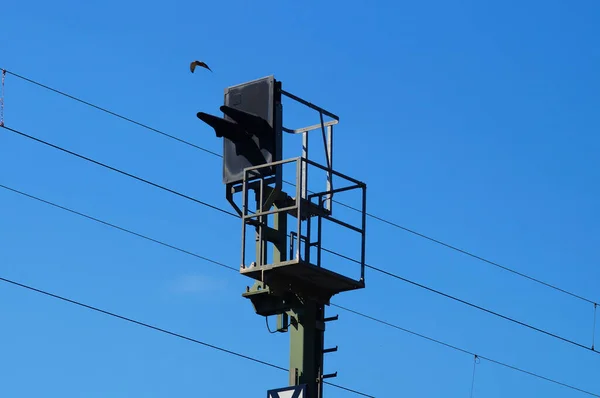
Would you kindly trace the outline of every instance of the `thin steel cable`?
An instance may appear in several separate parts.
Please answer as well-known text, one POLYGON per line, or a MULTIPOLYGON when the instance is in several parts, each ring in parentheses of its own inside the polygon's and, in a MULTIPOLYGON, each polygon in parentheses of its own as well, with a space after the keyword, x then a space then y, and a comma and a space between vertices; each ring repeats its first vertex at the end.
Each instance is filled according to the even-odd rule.
POLYGON ((0 184, 0 188, 16 193, 37 201, 71 213, 113 228, 141 238, 163 246, 180 252, 203 260, 233 271, 238 272, 239 270, 233 267, 223 263, 198 254, 175 246, 139 233, 91 216, 43 199, 4 185, 0 184))
MULTIPOLYGON (((393 222, 371 213, 367 212, 367 216, 374 219, 399 229, 437 244, 470 257, 527 279, 575 298, 585 301, 589 303, 596 304, 596 302, 582 296, 536 278, 510 268, 493 261, 439 240, 393 222)), ((222 155, 159 130, 86 101, 23 76, 11 71, 6 70, 6 73, 48 90, 104 112, 144 128, 198 149, 218 157, 222 159, 222 155)), ((362 212, 362 210, 334 199, 332 199, 333 202, 347 208, 358 212, 362 212)), ((283 181, 288 184, 295 185, 287 181, 283 181)))
POLYGON ((146 129, 157 133, 174 140, 210 154, 221 157, 219 154, 180 138, 169 134, 162 131, 119 114, 102 107, 96 105, 69 94, 53 88, 13 72, 7 70, 6 73, 48 90, 71 99, 96 109, 121 119, 146 129))
POLYGON ((410 330, 358 311, 353 310, 343 306, 332 303, 330 305, 346 311, 373 321, 387 326, 427 340, 452 349, 472 356, 476 356, 479 358, 498 365, 547 381, 551 383, 565 387, 588 395, 600 398, 600 395, 548 377, 499 361, 475 353, 470 351, 444 342, 410 330))
MULTIPOLYGON (((201 345, 232 355, 257 363, 280 370, 288 372, 287 368, 280 366, 246 355, 192 338, 166 329, 143 322, 112 312, 71 299, 12 280, 0 276, 0 281, 38 293, 50 297, 94 311, 106 315, 169 335, 175 337, 201 345)), ((374 398, 376 397, 346 387, 331 383, 326 383, 332 386, 367 397, 374 398)))
MULTIPOLYGON (((175 246, 122 227, 99 219, 63 206, 57 204, 43 199, 12 188, 4 185, 0 184, 0 188, 2 188, 29 198, 57 208, 85 218, 130 234, 163 246, 214 264, 237 272, 239 270, 234 267, 230 266, 223 263, 198 254, 175 246)), ((371 396, 356 390, 345 387, 344 386, 329 382, 325 382, 323 383, 333 387, 364 396, 371 397, 371 396)))
POLYGON ((4 282, 60 300, 66 302, 100 313, 129 322, 137 325, 157 331, 211 348, 258 363, 277 369, 287 371, 288 369, 277 365, 242 354, 186 336, 146 323, 96 307, 46 291, 21 283, 2 277, 0 277, 0 281, 4 282))
MULTIPOLYGON (((517 320, 461 299, 392 273, 370 265, 364 265, 368 268, 412 285, 442 296, 487 313, 530 329, 548 336, 587 350, 600 354, 600 352, 578 343, 547 331, 517 320)), ((13 192, 71 213, 119 230, 147 240, 206 261, 236 272, 240 270, 209 258, 158 240, 119 226, 71 209, 32 195, 4 185, 0 184, 0 188, 13 192)), ((360 263, 360 262, 336 252, 328 249, 323 249, 324 251, 355 262, 360 263)))
MULTIPOLYGON (((436 343, 466 354, 472 355, 476 355, 480 358, 486 359, 490 362, 539 378, 600 398, 600 396, 572 386, 539 375, 492 359, 487 357, 483 357, 464 349, 458 347, 424 335, 371 316, 331 302, 331 306, 347 311, 381 324, 391 327, 436 343)), ((164 244, 159 241, 131 231, 124 228, 116 227, 117 229, 123 231, 159 244, 164 244)), ((74 214, 79 215, 94 221, 98 221, 96 218, 56 205, 55 207, 69 211, 74 214)), ((205 257, 197 255, 186 250, 180 249, 168 244, 163 245, 204 260, 205 257)), ((55 205, 55 204, 28 194, 24 195, 28 197, 48 204, 55 205)), ((115 227, 113 224, 99 221, 104 225, 115 227)), ((8 188, 9 190, 16 193, 23 194, 20 191, 8 188)), ((340 386, 325 382, 327 384, 340 388, 340 386)), ((222 264, 213 260, 214 263, 222 264)), ((3 189, 6 186, 0 185, 3 189)), ((234 269, 232 266, 227 268, 234 269)))
MULTIPOLYGON (((14 133, 59 150, 74 156, 106 168, 158 188, 221 212, 237 218, 239 216, 234 213, 189 196, 129 173, 66 149, 17 130, 3 125, 2 128, 14 133)), ((528 328, 582 348, 598 353, 597 351, 584 345, 555 334, 533 326, 466 301, 399 276, 395 274, 373 266, 367 265, 364 266, 386 275, 414 285, 453 300, 480 310, 528 328)), ((323 248, 324 251, 328 252, 358 263, 358 261, 327 249, 323 248)))
POLYGON ((508 321, 554 338, 583 349, 599 354, 600 352, 594 350, 587 346, 553 333, 547 331, 510 317, 488 309, 459 298, 421 284, 395 274, 373 266, 368 266, 368 268, 410 284, 431 292, 452 300, 487 313, 508 321))
MULTIPOLYGON (((405 227, 393 222, 374 215, 367 213, 368 216, 379 221, 387 224, 432 242, 470 257, 494 266, 534 282, 581 300, 595 305, 596 302, 592 300, 566 290, 559 287, 510 268, 467 251, 428 236, 411 229, 405 227)), ((335 202, 343 206, 359 212, 360 210, 339 202, 335 202)))
MULTIPOLYGON (((600 355, 600 352, 596 351, 592 348, 561 336, 547 331, 510 317, 491 310, 443 292, 393 273, 371 265, 365 264, 365 268, 368 268, 385 275, 428 291, 452 300, 492 315, 516 324, 570 344, 593 352, 600 355)), ((322 247, 322 250, 355 263, 360 264, 360 261, 328 249, 322 247)))
MULTIPOLYGON (((445 247, 502 269, 561 292, 584 301, 594 304, 595 309, 597 305, 596 302, 566 290, 527 275, 467 251, 438 240, 375 215, 367 212, 367 216, 445 247)), ((2 69, 3 77, 7 73, 24 80, 102 111, 124 120, 160 134, 218 157, 222 157, 222 155, 209 150, 164 132, 83 100, 12 72, 2 69)), ((144 182, 154 185, 155 184, 112 168, 108 166, 76 154, 17 131, 13 129, 8 129, 12 131, 69 153, 126 175, 144 182)), ((596 396, 596 395, 528 372, 485 358, 488 361, 530 374, 533 376, 542 378, 582 392, 596 396)), ((333 199, 333 202, 358 212, 362 212, 361 210, 339 201, 333 199)), ((162 243, 153 239, 123 229, 123 230, 160 244, 162 243)), ((217 210, 222 211, 237 217, 237 215, 204 203, 201 203, 217 210)), ((354 391, 326 382, 328 384, 354 392, 354 391)), ((156 185, 158 188, 165 189, 171 192, 169 189, 156 185)), ((175 247, 165 244, 168 247, 179 250, 175 247)), ((594 312, 594 331, 595 329, 595 318, 596 312, 594 312)), ((186 196, 173 191, 173 193, 186 197, 186 196)), ((185 253, 195 255, 191 252, 183 251, 185 253)), ((235 270, 235 268, 226 266, 228 268, 235 270)), ((291 185, 291 182, 283 181, 291 185)), ((5 127, 1 123, 0 127, 5 127)), ((189 200, 194 198, 187 197, 189 200)))
POLYGON ((202 205, 235 217, 239 216, 234 213, 200 200, 166 187, 150 181, 103 163, 56 145, 7 126, 2 126, 3 129, 9 131, 58 150, 108 169, 160 189, 192 201, 202 205))

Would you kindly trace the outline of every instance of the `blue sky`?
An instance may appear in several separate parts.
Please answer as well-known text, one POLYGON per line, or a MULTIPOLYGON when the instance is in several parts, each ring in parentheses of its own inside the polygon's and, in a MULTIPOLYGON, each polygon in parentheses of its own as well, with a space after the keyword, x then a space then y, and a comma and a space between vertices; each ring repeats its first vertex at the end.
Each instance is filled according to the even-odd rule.
MULTIPOLYGON (((596 1, 420 2, 239 2, 109 2, 3 2, 1 14, 0 66, 220 153, 222 143, 195 116, 198 111, 216 113, 225 87, 271 74, 283 82, 284 88, 338 114, 342 120, 336 131, 336 169, 368 183, 368 211, 594 300, 600 300, 598 178, 600 80, 599 6, 596 1), (202 58, 214 71, 189 74, 189 61, 202 58)), ((241 294, 249 280, 230 271, 3 190, 0 242, 1 277, 12 279, 283 366, 288 364, 288 335, 272 335, 241 294)), ((264 396, 267 389, 286 386, 288 374, 8 285, 0 285, 0 337, 3 342, 2 397, 100 397, 227 396, 264 396)), ((0 135, 1 183, 237 267, 239 261, 239 221, 3 130, 0 135)), ((5 124, 226 209, 219 159, 10 76, 6 79, 5 124)), ((600 356, 384 276, 367 271, 367 289, 338 296, 333 301, 462 348, 600 394, 600 356)), ((593 306, 376 221, 368 219, 367 262, 589 346, 592 340, 593 306)), ((339 371, 336 383, 380 397, 411 396, 469 396, 473 357, 329 307, 326 314, 341 316, 327 331, 326 342, 341 349, 327 357, 326 372, 339 371)), ((584 395, 482 360, 476 369, 475 396, 497 397, 516 396, 575 397, 584 395)), ((295 126, 319 121, 288 108, 285 119, 295 126)), ((346 397, 352 394, 327 387, 327 398, 346 397)))

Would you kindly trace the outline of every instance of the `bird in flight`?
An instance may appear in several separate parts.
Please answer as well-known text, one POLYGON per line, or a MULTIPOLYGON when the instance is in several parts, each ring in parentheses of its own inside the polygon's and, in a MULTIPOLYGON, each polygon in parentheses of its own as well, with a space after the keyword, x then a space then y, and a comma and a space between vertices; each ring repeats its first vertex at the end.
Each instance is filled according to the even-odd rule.
POLYGON ((190 65, 190 70, 193 74, 196 67, 197 66, 203 67, 211 71, 212 73, 212 70, 210 69, 206 63, 199 61, 195 60, 197 61, 193 61, 190 65))

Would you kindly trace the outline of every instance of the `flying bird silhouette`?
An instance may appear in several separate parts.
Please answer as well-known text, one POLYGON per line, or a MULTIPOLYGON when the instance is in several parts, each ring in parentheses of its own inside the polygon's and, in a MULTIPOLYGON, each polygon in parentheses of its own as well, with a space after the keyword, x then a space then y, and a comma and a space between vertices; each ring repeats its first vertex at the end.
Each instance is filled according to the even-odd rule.
POLYGON ((196 67, 197 66, 203 67, 211 71, 212 73, 212 70, 210 69, 206 63, 199 61, 195 60, 197 61, 193 61, 190 65, 190 70, 193 74, 196 67))

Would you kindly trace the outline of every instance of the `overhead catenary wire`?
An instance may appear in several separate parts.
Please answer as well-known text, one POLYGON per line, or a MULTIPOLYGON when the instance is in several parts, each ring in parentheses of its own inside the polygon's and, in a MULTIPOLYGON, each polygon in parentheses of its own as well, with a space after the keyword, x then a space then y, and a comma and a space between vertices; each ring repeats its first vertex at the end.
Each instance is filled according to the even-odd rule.
MULTIPOLYGON (((98 162, 92 160, 88 158, 82 157, 86 160, 88 160, 98 164, 102 166, 107 167, 107 165, 102 164, 98 162)), ((43 143, 48 144, 56 148, 58 147, 40 140, 30 136, 28 137, 36 140, 43 143)), ((141 181, 149 183, 148 182, 138 177, 124 173, 129 176, 140 180, 141 181)), ((355 210, 359 210, 354 208, 350 206, 338 202, 338 203, 355 210)), ((216 210, 220 210, 223 211, 223 209, 218 209, 211 205, 207 206, 211 207, 216 210)), ((593 301, 589 300, 583 298, 578 296, 578 298, 580 298, 588 301, 595 304, 593 301)), ((114 169, 109 166, 108 167, 110 168, 118 172, 119 172, 123 173, 122 171, 114 169)), ((380 221, 390 223, 388 220, 380 219, 380 221)), ((78 155, 73 153, 69 151, 67 152, 76 156, 78 155)), ((234 216, 238 216, 230 212, 228 213, 234 216)), ((400 228, 404 228, 403 227, 396 225, 394 225, 400 228)), ((444 244, 442 242, 436 241, 436 243, 440 243, 444 244)), ((450 247, 456 250, 461 250, 456 248, 450 247)), ((8 129, 14 132, 14 130, 9 128, 8 129)), ((165 189, 164 187, 158 186, 160 188, 165 189)), ((565 293, 569 293, 570 292, 562 291, 565 293)), ((208 205, 205 203, 200 203, 206 205, 208 205)), ((521 276, 526 276, 527 278, 526 274, 521 276)), ((172 192, 177 194, 179 193, 174 192, 172 192)), ((553 286, 548 285, 548 286, 553 287, 553 286)), ((167 190, 172 191, 168 189, 167 187, 167 190)), ((61 149, 63 148, 59 148, 57 149, 61 149)), ((178 194, 182 196, 184 195, 178 194)), ((470 253, 466 253, 464 254, 468 254, 470 253)), ((369 216, 373 217, 372 215, 369 216)), ((583 347, 586 348, 588 347, 583 347)))
MULTIPOLYGON (((549 283, 516 270, 468 251, 434 238, 371 213, 367 212, 367 216, 376 220, 444 247, 488 264, 549 288, 591 304, 597 304, 597 302, 553 284, 549 283)), ((89 102, 60 90, 51 87, 29 78, 8 70, 3 70, 8 74, 40 87, 48 90, 121 119, 179 142, 217 157, 222 158, 220 154, 150 126, 89 102)), ((352 210, 362 213, 362 210, 337 200, 332 200, 333 202, 352 210)))
POLYGON ((166 137, 194 148, 216 156, 222 156, 217 153, 165 132, 134 120, 84 100, 64 92, 23 76, 11 71, 6 70, 6 73, 33 84, 73 100, 121 119, 128 122, 162 135, 166 137))
POLYGON ((11 132, 45 145, 79 158, 95 164, 144 183, 176 195, 223 213, 236 217, 238 217, 238 215, 232 212, 190 196, 166 187, 122 170, 90 158, 46 141, 4 125, 0 127, 11 132))
MULTIPOLYGON (((496 267, 544 286, 588 303, 592 304, 596 304, 596 302, 581 295, 572 292, 523 273, 472 253, 426 235, 393 222, 371 214, 367 214, 372 218, 384 223, 412 234, 457 252, 496 267)), ((359 211, 361 210, 342 203, 335 202, 350 209, 361 212, 359 211)))
MULTIPOLYGON (((600 397, 600 396, 567 384, 540 375, 502 362, 494 359, 476 354, 470 351, 415 332, 383 320, 338 304, 331 303, 332 306, 384 325, 397 329, 422 338, 439 344, 463 353, 475 356, 478 358, 486 359, 490 362, 542 379, 591 395, 600 397)), ((0 185, 0 187, 35 200, 69 212, 73 214, 81 216, 85 218, 119 230, 131 234, 172 249, 218 265, 224 265, 227 269, 235 270, 235 267, 229 267, 220 262, 177 247, 146 236, 101 220, 77 211, 58 205, 46 200, 37 197, 33 195, 27 194, 15 189, 0 185)))
MULTIPOLYGON (((0 281, 16 286, 47 296, 97 312, 112 317, 166 334, 175 337, 204 346, 232 355, 279 370, 288 371, 287 368, 262 360, 227 349, 184 335, 147 323, 109 311, 75 300, 18 282, 4 277, 0 277, 0 281)), ((366 397, 375 398, 374 396, 352 389, 332 383, 325 382, 326 384, 366 397)))
POLYGON ((513 318, 488 309, 459 298, 405 278, 398 275, 370 265, 364 265, 367 267, 380 273, 384 274, 415 286, 452 300, 487 313, 500 318, 548 336, 560 340, 564 342, 590 351, 597 354, 600 354, 600 352, 594 350, 593 342, 591 348, 582 344, 545 330, 531 325, 513 318))
MULTIPOLYGON (((393 273, 371 265, 365 264, 365 267, 388 276, 421 288, 455 301, 479 310, 529 329, 557 339, 567 343, 590 351, 600 355, 600 352, 582 344, 523 322, 456 297, 400 276, 393 273)), ((238 215, 218 207, 170 189, 120 170, 58 146, 17 130, 4 126, 3 128, 20 135, 85 160, 99 165, 154 186, 168 191, 197 203, 211 208, 232 216, 238 217, 238 215)), ((323 247, 322 250, 353 262, 360 264, 359 261, 323 247)), ((50 203, 44 200, 41 201, 51 204, 56 207, 62 208, 62 206, 50 203)), ((18 193, 20 192, 4 186, 0 186, 18 193)), ((86 218, 94 219, 92 216, 86 218)), ((25 196, 33 197, 30 194, 25 196)), ((222 263, 217 265, 224 266, 222 263)))
POLYGON ((178 247, 153 238, 122 227, 117 225, 69 208, 52 202, 16 189, 0 184, 0 188, 13 192, 18 194, 54 207, 110 227, 127 233, 166 247, 180 252, 203 260, 227 269, 238 272, 236 268, 223 263, 198 254, 178 247))
POLYGON ((600 397, 600 395, 574 386, 566 383, 561 382, 555 379, 547 377, 541 375, 485 356, 480 355, 465 349, 459 347, 408 329, 386 321, 346 307, 332 303, 331 306, 335 307, 389 327, 405 332, 414 336, 419 337, 462 353, 472 356, 477 356, 478 359, 482 359, 495 364, 523 373, 576 391, 595 397, 600 397))
MULTIPOLYGON (((577 347, 585 349, 600 355, 600 351, 596 351, 594 348, 593 341, 591 347, 589 347, 545 330, 531 325, 513 318, 488 309, 452 295, 443 292, 399 275, 365 263, 365 268, 371 269, 382 274, 412 285, 449 299, 495 316, 532 330, 573 345, 577 347)), ((360 264, 360 261, 328 249, 323 247, 322 250, 334 255, 356 263, 360 264)))

